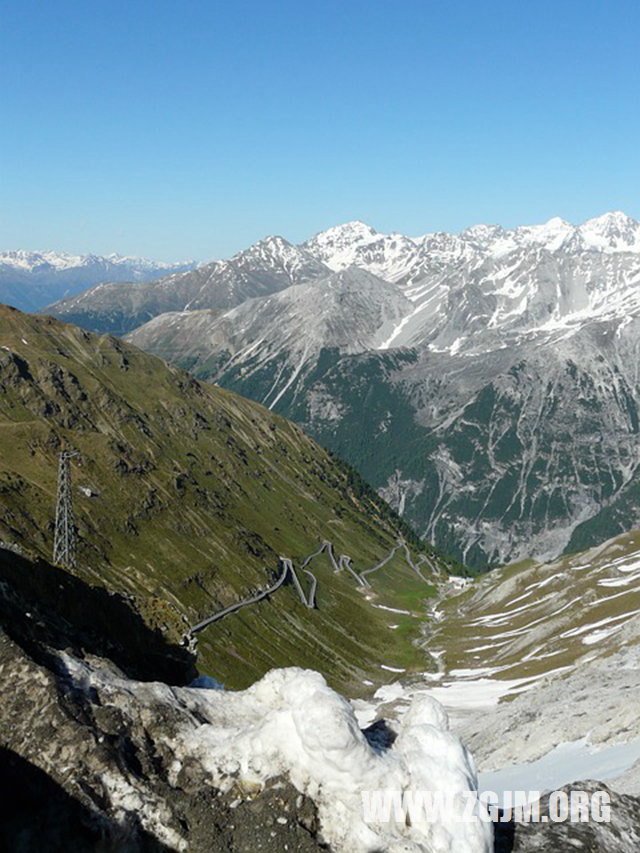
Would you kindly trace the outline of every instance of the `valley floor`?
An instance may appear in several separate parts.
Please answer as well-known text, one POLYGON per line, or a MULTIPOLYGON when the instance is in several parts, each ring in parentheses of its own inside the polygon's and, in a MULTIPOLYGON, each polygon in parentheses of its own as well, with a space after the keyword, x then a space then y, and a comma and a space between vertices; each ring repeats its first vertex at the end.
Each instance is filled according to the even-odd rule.
MULTIPOLYGON (((491 853, 503 853, 595 848, 601 853, 636 853, 640 840, 640 799, 629 795, 639 790, 640 617, 626 604, 611 617, 620 628, 593 643, 573 642, 560 667, 551 654, 571 637, 590 638, 595 630, 589 611, 608 599, 613 584, 631 592, 613 600, 628 602, 636 585, 636 541, 632 534, 584 555, 547 566, 509 567, 457 591, 442 578, 441 598, 423 602, 425 671, 417 674, 380 662, 378 683, 363 683, 362 698, 347 700, 328 687, 320 673, 294 668, 273 670, 243 692, 171 685, 188 683, 191 661, 187 655, 172 664, 177 676, 157 669, 164 659, 138 654, 138 644, 149 647, 149 630, 130 616, 129 638, 141 638, 122 650, 113 646, 112 622, 126 601, 92 590, 69 576, 79 606, 64 619, 56 608, 42 609, 20 569, 24 561, 5 553, 7 581, 0 596, 0 666, 2 673, 0 728, 5 765, 20 779, 26 793, 11 815, 4 804, 3 825, 12 831, 15 851, 30 850, 29 824, 55 841, 73 839, 74 850, 91 850, 97 835, 107 839, 106 850, 210 851, 261 850, 268 853, 332 850, 336 853, 491 853), (590 792, 607 780, 614 805, 612 824, 496 825, 441 822, 432 827, 363 819, 362 792, 379 790, 506 789, 543 790, 570 783, 590 792), (529 589, 551 588, 564 577, 580 577, 567 592, 570 600, 581 592, 580 605, 565 609, 560 594, 535 596, 523 611, 529 589), (543 648, 534 655, 517 643, 542 643, 520 624, 526 613, 529 621, 551 626, 543 648), (100 619, 88 617, 81 597, 103 596, 100 619), (496 633, 506 634, 510 644, 495 649, 496 633), (480 771, 478 782, 464 742, 469 746, 480 771), (475 635, 494 631, 492 643, 475 635), (43 790, 55 807, 44 807, 43 790), (586 556, 593 572, 582 572, 586 556), (527 666, 537 656, 535 672, 527 666)), ((372 590, 363 590, 364 600, 388 619, 387 631, 394 635, 401 620, 417 620, 417 606, 389 606, 372 590)), ((380 586, 393 565, 392 559, 368 577, 380 586)))
MULTIPOLYGON (((587 780, 605 784, 619 796, 640 795, 640 541, 637 533, 628 533, 585 553, 544 564, 525 563, 496 570, 460 592, 448 592, 431 611, 428 651, 438 670, 378 688, 371 700, 354 702, 358 718, 363 726, 380 717, 401 719, 411 700, 424 693, 440 701, 449 714, 452 729, 471 750, 479 772, 479 789, 503 794, 504 790, 548 791, 587 780)), ((640 811, 634 817, 616 850, 633 850, 640 830, 640 811)))

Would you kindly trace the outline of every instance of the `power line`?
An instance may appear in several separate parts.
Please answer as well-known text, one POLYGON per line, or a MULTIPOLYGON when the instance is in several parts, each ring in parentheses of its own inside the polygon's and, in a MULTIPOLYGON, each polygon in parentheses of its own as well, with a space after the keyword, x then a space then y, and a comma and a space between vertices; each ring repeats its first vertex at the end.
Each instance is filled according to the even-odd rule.
POLYGON ((76 564, 76 533, 72 501, 71 477, 69 460, 73 457, 79 455, 78 451, 62 451, 59 456, 58 483, 53 558, 53 562, 68 568, 74 568, 76 564))

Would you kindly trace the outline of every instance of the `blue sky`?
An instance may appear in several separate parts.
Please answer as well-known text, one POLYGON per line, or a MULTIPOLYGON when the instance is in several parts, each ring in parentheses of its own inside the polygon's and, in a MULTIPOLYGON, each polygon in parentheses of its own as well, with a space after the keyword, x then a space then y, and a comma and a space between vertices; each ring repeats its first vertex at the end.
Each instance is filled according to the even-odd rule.
POLYGON ((477 222, 496 222, 508 226, 543 221, 555 215, 577 222, 616 208, 640 219, 640 3, 593 0, 448 0, 254 2, 183 0, 54 2, 5 0, 0 6, 0 69, 2 116, 0 139, 0 247, 131 253, 166 259, 223 257, 272 232, 298 242, 333 224, 361 218, 380 230, 418 234, 433 230, 459 230, 477 222))

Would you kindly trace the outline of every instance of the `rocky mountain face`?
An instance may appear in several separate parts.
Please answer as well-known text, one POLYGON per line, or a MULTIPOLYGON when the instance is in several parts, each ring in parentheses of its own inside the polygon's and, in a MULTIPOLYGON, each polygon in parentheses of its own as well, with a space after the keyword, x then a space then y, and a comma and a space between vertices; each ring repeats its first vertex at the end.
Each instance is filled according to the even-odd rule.
POLYGON ((202 851, 264 850, 268 853, 279 853, 287 847, 307 853, 325 848, 319 839, 317 810, 313 801, 296 790, 288 778, 273 777, 262 787, 226 789, 207 783, 205 766, 194 754, 180 768, 170 744, 177 730, 200 725, 186 705, 181 707, 170 698, 196 675, 193 656, 144 623, 128 598, 111 594, 41 560, 34 562, 0 547, 0 665, 3 675, 0 690, 0 781, 3 793, 0 808, 3 849, 24 853, 34 850, 129 853, 181 850, 202 851), (87 676, 100 671, 104 687, 89 688, 87 676))
POLYGON ((120 256, 113 254, 107 256, 87 255, 72 255, 65 253, 17 250, 0 252, 0 302, 10 304, 22 310, 31 311, 37 310, 68 295, 77 293, 100 282, 108 281, 133 283, 151 280, 163 275, 185 271, 195 266, 193 262, 188 261, 174 264, 166 264, 142 258, 120 256))
POLYGON ((204 352, 214 354, 213 363, 229 368, 232 363, 242 364, 245 376, 256 374, 259 388, 267 376, 280 377, 273 384, 272 393, 262 397, 261 402, 273 408, 290 387, 313 371, 323 350, 353 353, 366 351, 373 341, 382 342, 404 315, 411 303, 394 286, 371 274, 352 267, 281 291, 267 298, 247 300, 236 308, 222 314, 209 311, 186 311, 161 315, 134 332, 136 345, 207 375, 213 366, 202 367, 201 358, 204 352))
POLYGON ((151 282, 136 285, 112 283, 101 284, 77 296, 62 300, 46 309, 49 313, 95 331, 124 334, 163 312, 210 309, 220 313, 234 307, 251 298, 270 295, 291 286, 328 273, 328 268, 304 249, 296 247, 279 237, 269 237, 226 261, 215 261, 184 273, 172 274, 151 282))
POLYGON ((455 718, 454 729, 473 752, 484 790, 524 789, 549 790, 567 786, 577 791, 609 790, 614 805, 610 824, 558 824, 541 835, 539 826, 510 826, 511 847, 503 836, 509 825, 502 827, 495 850, 533 850, 608 849, 633 850, 640 842, 640 723, 635 712, 640 702, 640 534, 636 529, 590 549, 541 564, 530 560, 495 569, 462 591, 442 600, 432 614, 429 650, 438 660, 440 673, 433 692, 455 718))
POLYGON ((156 354, 176 361, 198 375, 245 394, 296 420, 313 436, 348 459, 427 539, 478 567, 531 555, 545 559, 592 544, 640 523, 638 412, 640 402, 638 337, 640 308, 640 224, 618 212, 575 226, 556 218, 543 225, 506 230, 496 226, 476 226, 458 235, 431 234, 418 238, 379 234, 361 223, 351 223, 317 235, 301 247, 335 273, 280 292, 277 299, 257 298, 219 316, 199 312, 161 315, 131 334, 131 340, 156 354))
MULTIPOLYGON (((378 576, 368 598, 355 575, 334 565, 324 542, 331 542, 335 561, 348 554, 355 573, 384 560, 402 535, 415 551, 425 550, 405 524, 353 470, 331 457, 297 427, 249 400, 204 383, 110 336, 98 337, 49 317, 30 316, 4 306, 0 316, 0 538, 45 558, 52 552, 58 456, 63 447, 80 453, 71 463, 78 537, 78 570, 87 581, 136 597, 140 613, 178 639, 188 627, 271 586, 281 570, 281 555, 291 560, 304 585, 317 584, 316 607, 304 607, 291 577, 274 594, 199 633, 199 658, 203 671, 232 686, 246 686, 271 667, 294 663, 321 669, 333 685, 357 684, 384 664, 405 668, 420 665, 420 654, 410 641, 419 637, 419 626, 410 614, 404 617, 406 632, 392 632, 378 603, 410 610, 423 597, 433 594, 428 572, 421 578, 399 553, 378 576)), ((434 572, 443 563, 426 549, 434 572)))
MULTIPOLYGON (((477 784, 473 758, 447 726, 447 714, 432 696, 446 694, 447 686, 416 683, 401 716, 388 700, 372 725, 359 725, 353 705, 329 689, 319 673, 293 668, 272 671, 246 691, 220 691, 193 681, 193 660, 186 650, 146 624, 128 598, 91 586, 64 570, 0 547, 0 781, 3 787, 0 815, 4 844, 14 853, 30 853, 33 849, 88 851, 262 851, 266 853, 379 850, 504 853, 583 849, 609 853, 635 853, 639 842, 640 798, 616 784, 588 781, 563 786, 564 791, 606 792, 610 797, 612 822, 460 825, 446 818, 434 825, 396 821, 362 823, 361 791, 403 785, 410 789, 431 789, 445 778, 448 785, 477 784)), ((452 635, 447 663, 464 658, 474 632, 456 633, 456 619, 489 633, 498 626, 478 616, 506 606, 516 626, 521 620, 514 605, 532 576, 541 587, 558 572, 579 572, 578 560, 541 571, 484 580, 479 589, 468 589, 462 608, 455 597, 443 603, 450 613, 437 624, 452 635)), ((528 757, 537 739, 526 735, 540 713, 534 691, 481 715, 468 727, 485 763, 502 760, 507 747, 528 757)), ((586 726, 587 697, 600 698, 598 735, 605 737, 616 729, 610 713, 635 712, 632 675, 636 659, 597 673, 606 680, 580 683, 575 705, 558 699, 542 708, 558 722, 569 703, 571 724, 586 726), (614 685, 627 687, 624 703, 608 692, 614 685)), ((630 555, 614 544, 595 564, 599 580, 624 580, 630 574, 630 555)), ((589 627, 568 616, 567 624, 583 639, 590 638, 589 627)), ((508 689, 516 685, 507 672, 490 672, 508 689)), ((543 797, 540 814, 547 815, 548 795, 543 797)), ((531 607, 544 606, 532 593, 531 607)), ((558 690, 557 680, 541 691, 558 690)), ((627 720, 637 730, 637 713, 627 720)), ((434 648, 444 639, 436 633, 434 648)))

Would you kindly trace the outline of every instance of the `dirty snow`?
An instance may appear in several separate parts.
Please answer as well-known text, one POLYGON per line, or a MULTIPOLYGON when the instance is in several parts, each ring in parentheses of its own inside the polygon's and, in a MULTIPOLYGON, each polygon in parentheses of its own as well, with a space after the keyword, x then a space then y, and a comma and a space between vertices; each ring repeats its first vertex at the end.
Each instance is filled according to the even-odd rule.
MULTIPOLYGON (((387 789, 441 790, 455 793, 478 789, 475 767, 469 752, 449 729, 447 715, 438 702, 424 693, 413 697, 397 729, 397 737, 388 749, 373 748, 362 733, 351 703, 328 687, 320 673, 294 668, 273 670, 243 692, 198 688, 170 688, 163 684, 136 682, 94 669, 85 662, 63 655, 67 670, 78 688, 89 693, 96 685, 113 706, 170 707, 184 719, 173 736, 166 735, 166 744, 174 753, 176 766, 194 760, 200 763, 212 786, 227 791, 239 782, 259 785, 282 774, 317 803, 323 837, 337 853, 362 853, 380 848, 392 853, 491 853, 493 828, 484 822, 386 823, 366 823, 363 816, 361 791, 387 789)), ((123 793, 123 809, 131 797, 130 790, 123 793)), ((118 798, 117 788, 112 788, 112 796, 118 798)))

